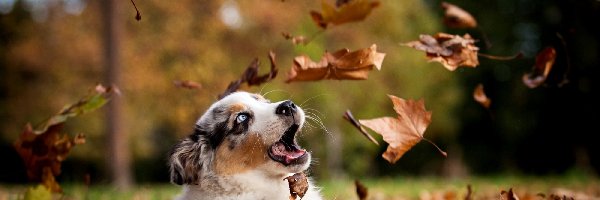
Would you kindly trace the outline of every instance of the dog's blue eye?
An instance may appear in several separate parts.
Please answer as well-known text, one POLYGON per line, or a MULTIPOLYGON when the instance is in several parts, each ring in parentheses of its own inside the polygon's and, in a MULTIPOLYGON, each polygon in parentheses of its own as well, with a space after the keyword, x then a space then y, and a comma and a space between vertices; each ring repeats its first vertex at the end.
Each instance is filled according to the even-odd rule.
POLYGON ((239 114, 236 118, 236 122, 239 123, 241 123, 247 120, 248 119, 248 115, 246 114, 239 114))

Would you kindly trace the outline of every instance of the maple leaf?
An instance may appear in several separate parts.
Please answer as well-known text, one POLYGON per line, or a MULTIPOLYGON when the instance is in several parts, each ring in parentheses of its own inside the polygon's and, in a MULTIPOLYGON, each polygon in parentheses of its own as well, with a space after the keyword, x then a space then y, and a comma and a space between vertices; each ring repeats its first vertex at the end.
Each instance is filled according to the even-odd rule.
POLYGON ((65 160, 68 154, 74 146, 85 143, 85 138, 82 134, 78 134, 74 137, 60 133, 66 120, 73 117, 96 110, 106 104, 113 93, 117 93, 118 90, 114 88, 108 88, 98 85, 95 89, 94 93, 81 99, 77 102, 73 104, 65 106, 61 111, 44 122, 34 130, 30 124, 27 124, 24 130, 14 144, 15 149, 23 160, 26 168, 28 178, 33 181, 36 181, 41 183, 52 192, 62 192, 60 185, 56 182, 55 177, 61 173, 61 162, 65 160))
POLYGON ((269 58, 271 66, 269 73, 259 76, 258 74, 259 62, 257 57, 251 62, 242 75, 239 79, 231 82, 223 93, 218 96, 220 99, 236 91, 240 88, 243 83, 247 83, 249 87, 254 85, 257 86, 272 80, 277 76, 278 69, 275 63, 275 54, 272 50, 269 53, 269 58))
POLYGON ((475 89, 473 95, 474 100, 483 106, 484 108, 489 109, 489 108, 491 104, 491 99, 488 98, 484 91, 484 89, 483 84, 478 84, 475 89))
POLYGON ((474 45, 475 40, 468 34, 466 34, 462 37, 457 35, 453 35, 445 33, 438 33, 433 36, 423 34, 419 36, 419 41, 413 41, 403 44, 402 45, 414 48, 415 49, 426 52, 426 56, 431 63, 431 61, 440 62, 447 70, 453 71, 460 67, 475 67, 479 65, 478 57, 478 52, 479 48, 474 45))
POLYGON ((532 67, 532 72, 524 74, 522 78, 523 81, 526 86, 532 89, 537 87, 544 83, 553 66, 555 62, 556 56, 556 50, 552 47, 547 47, 536 55, 536 62, 533 68, 532 67))
POLYGON ((380 5, 380 1, 364 0, 337 1, 336 4, 338 7, 337 9, 323 0, 322 3, 322 12, 312 11, 310 13, 312 18, 315 23, 320 27, 324 29, 327 28, 329 24, 337 25, 346 23, 351 22, 362 21, 370 14, 372 10, 380 5))
POLYGON ((444 10, 445 11, 443 21, 445 25, 451 28, 475 28, 477 27, 477 23, 475 19, 471 14, 459 7, 453 4, 445 2, 441 2, 441 6, 444 10))
POLYGON ((361 183, 357 180, 355 180, 355 184, 357 196, 359 197, 359 200, 366 200, 368 196, 368 191, 367 187, 366 187, 361 183))
POLYGON ((190 89, 200 89, 202 87, 201 84, 194 81, 186 80, 177 80, 173 81, 173 83, 176 87, 190 89))
POLYGON ((389 144, 386 151, 382 155, 384 159, 393 164, 397 161, 409 150, 420 141, 424 139, 434 145, 444 156, 448 155, 430 141, 424 138, 423 135, 427 127, 431 122, 431 112, 426 110, 423 100, 416 101, 412 100, 405 100, 392 95, 388 95, 394 105, 394 109, 398 115, 398 118, 388 117, 384 117, 366 120, 358 120, 361 124, 371 129, 377 133, 383 136, 383 140, 389 144))
POLYGON ((376 50, 377 47, 374 43, 371 47, 351 52, 347 49, 342 49, 335 52, 332 54, 326 51, 323 57, 319 62, 315 62, 306 56, 301 56, 295 57, 291 70, 288 75, 287 83, 294 81, 310 81, 327 79, 346 80, 363 80, 368 78, 369 71, 370 71, 374 68, 381 70, 381 65, 385 56, 385 53, 381 53, 376 50))
POLYGON ((288 181, 288 183, 290 191, 290 200, 294 200, 299 196, 301 199, 305 195, 307 191, 309 186, 308 184, 308 180, 305 175, 304 173, 300 172, 301 173, 296 173, 292 175, 285 178, 283 179, 288 181))

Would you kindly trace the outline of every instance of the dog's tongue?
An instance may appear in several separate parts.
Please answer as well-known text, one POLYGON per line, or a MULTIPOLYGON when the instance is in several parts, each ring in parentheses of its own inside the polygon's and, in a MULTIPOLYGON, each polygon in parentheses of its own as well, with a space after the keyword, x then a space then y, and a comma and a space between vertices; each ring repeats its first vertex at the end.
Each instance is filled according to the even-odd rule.
POLYGON ((298 158, 304 155, 307 152, 303 149, 295 148, 286 148, 286 146, 281 142, 277 142, 276 144, 272 146, 272 152, 274 155, 281 156, 285 158, 285 163, 288 164, 292 162, 293 160, 298 158))

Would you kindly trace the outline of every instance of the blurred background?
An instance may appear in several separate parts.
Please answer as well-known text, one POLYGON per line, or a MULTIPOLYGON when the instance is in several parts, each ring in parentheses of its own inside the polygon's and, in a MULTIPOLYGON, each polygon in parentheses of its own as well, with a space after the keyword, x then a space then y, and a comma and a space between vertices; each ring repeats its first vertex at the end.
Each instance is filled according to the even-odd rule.
POLYGON ((130 1, 114 1, 114 7, 107 7, 104 1, 74 0, 0 0, 0 172, 0 183, 26 183, 27 179, 23 164, 12 145, 27 123, 38 124, 70 102, 75 102, 97 83, 113 84, 115 75, 122 94, 117 101, 121 116, 112 118, 107 108, 67 121, 65 133, 86 133, 88 143, 74 148, 63 167, 59 182, 82 182, 88 174, 92 184, 168 183, 167 153, 176 142, 192 132, 195 121, 228 85, 230 81, 237 79, 254 57, 261 61, 261 74, 268 71, 268 51, 274 50, 280 72, 276 79, 264 85, 241 89, 264 94, 271 100, 290 99, 315 113, 322 121, 323 127, 313 120, 301 134, 301 144, 312 151, 316 161, 310 172, 318 180, 413 176, 462 178, 471 176, 504 174, 525 175, 553 175, 576 172, 595 177, 600 169, 600 148, 596 123, 600 122, 597 74, 600 62, 600 2, 595 0, 564 1, 558 0, 455 0, 450 2, 468 10, 478 21, 479 27, 474 30, 449 29, 443 26, 441 2, 436 0, 384 0, 364 21, 332 27, 323 32, 312 21, 308 11, 321 9, 321 1, 237 0, 181 0, 177 1, 135 0, 142 17, 141 22, 135 19, 136 12, 130 1), (387 145, 375 146, 341 117, 348 108, 356 118, 364 119, 395 115, 386 93, 405 98, 424 98, 427 109, 433 112, 432 123, 424 135, 449 153, 446 159, 427 143, 418 144, 393 166, 380 156, 387 145), (356 50, 368 47, 377 43, 378 51, 387 53, 381 71, 373 71, 367 81, 325 81, 284 83, 295 56, 306 55, 318 61, 324 52, 345 48, 356 50), (480 52, 495 55, 514 55, 521 50, 523 58, 507 61, 481 59, 478 68, 461 68, 452 73, 438 63, 428 63, 423 53, 399 44, 418 39, 420 34, 432 34, 443 32, 462 35, 467 32, 479 41, 480 52), (521 81, 523 74, 531 70, 537 53, 549 45, 557 48, 557 60, 544 86, 528 89, 521 81), (473 89, 481 82, 493 103, 488 111, 472 99, 473 89), (281 36, 282 32, 315 37, 308 45, 295 45, 281 36), (203 85, 198 91, 174 87, 173 80, 193 80, 203 85), (108 137, 110 120, 119 125, 117 151, 110 148, 116 142, 108 137), (123 159, 115 166, 111 159, 116 156, 123 159), (117 176, 111 168, 123 170, 117 176), (569 82, 562 85, 565 76, 569 82))

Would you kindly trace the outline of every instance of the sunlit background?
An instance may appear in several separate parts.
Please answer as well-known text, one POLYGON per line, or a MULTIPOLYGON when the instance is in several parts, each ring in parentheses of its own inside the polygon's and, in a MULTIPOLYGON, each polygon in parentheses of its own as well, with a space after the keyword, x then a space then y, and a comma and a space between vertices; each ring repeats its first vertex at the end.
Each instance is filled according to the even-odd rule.
MULTIPOLYGON (((600 16, 600 2, 593 0, 574 1, 544 0, 515 0, 451 1, 472 13, 480 27, 471 30, 449 29, 443 26, 440 0, 384 0, 364 21, 331 27, 324 31, 312 22, 309 11, 321 9, 321 1, 267 0, 182 0, 176 1, 136 0, 143 20, 135 20, 136 11, 130 1, 118 1, 117 20, 121 20, 121 84, 123 111, 123 125, 131 158, 131 172, 136 183, 168 183, 167 153, 176 141, 191 133, 196 120, 227 86, 229 82, 238 78, 249 63, 256 57, 261 61, 261 74, 268 71, 268 52, 273 49, 280 72, 276 79, 258 87, 242 87, 247 91, 260 93, 273 100, 291 99, 320 119, 309 123, 301 135, 301 144, 313 152, 316 161, 309 172, 319 181, 345 179, 409 176, 461 178, 482 175, 556 175, 573 173, 595 176, 600 168, 600 147, 597 143, 597 124, 600 120, 597 77, 600 58, 600 27, 596 24, 600 16), (449 153, 446 159, 425 141, 417 145, 393 166, 380 157, 386 146, 373 145, 341 117, 348 108, 358 118, 363 119, 395 115, 386 93, 405 98, 424 99, 427 109, 433 112, 432 123, 424 135, 449 153), (318 61, 324 52, 345 48, 357 50, 373 45, 386 55, 381 71, 374 70, 367 81, 325 81, 284 83, 295 56, 306 55, 318 61), (505 56, 523 52, 524 58, 503 61, 480 58, 481 66, 449 72, 440 63, 427 63, 423 52, 399 45, 419 38, 419 34, 434 34, 438 32, 473 35, 482 53, 505 56), (554 46, 558 53, 557 61, 545 85, 535 89, 528 89, 520 79, 535 64, 535 55, 546 46, 554 46), (473 100, 472 93, 477 83, 483 83, 493 105, 488 111, 473 100), (308 45, 295 45, 281 36, 282 32, 314 38, 308 45), (176 88, 173 80, 193 80, 203 85, 199 90, 176 88), (565 74, 569 82, 560 86, 565 74)), ((101 1, 77 0, 0 0, 0 155, 2 159, 0 183, 25 183, 27 179, 23 165, 12 145, 27 123, 38 123, 84 95, 96 84, 105 82, 104 27, 101 1)), ((102 109, 67 121, 65 131, 72 134, 84 132, 88 143, 76 147, 64 163, 59 182, 82 182, 85 175, 90 175, 92 184, 109 184, 107 165, 105 113, 102 109)))

